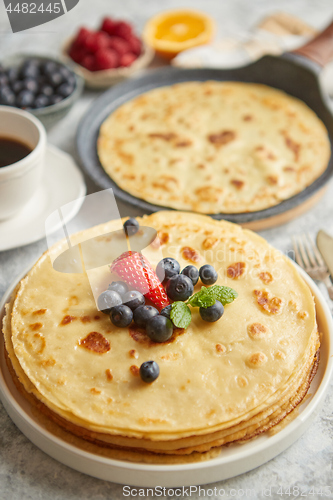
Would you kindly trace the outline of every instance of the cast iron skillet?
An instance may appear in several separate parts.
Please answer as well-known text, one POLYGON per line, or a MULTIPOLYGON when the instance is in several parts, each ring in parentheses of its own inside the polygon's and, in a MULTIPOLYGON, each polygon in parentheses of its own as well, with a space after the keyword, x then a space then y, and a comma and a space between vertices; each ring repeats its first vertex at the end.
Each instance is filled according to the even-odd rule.
MULTIPOLYGON (((152 204, 134 196, 123 190, 106 174, 99 161, 96 146, 99 129, 103 121, 121 105, 140 94, 161 86, 171 85, 178 82, 216 80, 221 81, 235 81, 261 83, 281 90, 304 101, 318 116, 327 128, 332 149, 333 139, 333 118, 328 106, 329 98, 323 92, 318 83, 318 77, 322 66, 333 59, 333 22, 323 32, 304 46, 291 53, 286 53, 279 57, 273 56, 266 56, 251 64, 243 67, 223 70, 217 69, 178 69, 170 67, 148 72, 143 76, 118 85, 108 90, 96 99, 84 117, 78 129, 77 138, 77 148, 83 167, 98 185, 103 189, 112 188, 115 194, 123 201, 149 213, 171 208, 152 204)), ((296 215, 297 207, 308 202, 313 198, 318 197, 333 173, 333 160, 332 156, 324 173, 303 191, 275 206, 255 212, 231 214, 224 213, 211 215, 216 219, 224 219, 241 224, 252 223, 257 224, 259 228, 269 227, 274 219, 278 220, 280 215, 289 212, 291 217, 296 215)))

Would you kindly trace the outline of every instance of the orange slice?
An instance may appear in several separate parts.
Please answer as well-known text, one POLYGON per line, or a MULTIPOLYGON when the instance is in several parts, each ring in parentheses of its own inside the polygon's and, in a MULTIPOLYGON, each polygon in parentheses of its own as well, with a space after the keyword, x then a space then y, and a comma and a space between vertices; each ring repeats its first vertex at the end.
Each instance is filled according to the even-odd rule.
POLYGON ((184 50, 210 42, 215 32, 215 24, 213 19, 203 12, 195 10, 182 9, 180 10, 173 10, 165 11, 149 19, 143 31, 143 38, 146 43, 155 49, 156 53, 167 59, 171 59, 184 50))

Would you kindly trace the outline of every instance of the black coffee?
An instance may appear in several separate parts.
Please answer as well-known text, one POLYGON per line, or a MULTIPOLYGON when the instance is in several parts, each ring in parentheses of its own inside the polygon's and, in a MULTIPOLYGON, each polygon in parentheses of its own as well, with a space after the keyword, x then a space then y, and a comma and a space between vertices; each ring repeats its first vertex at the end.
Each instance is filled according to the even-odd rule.
POLYGON ((28 145, 15 139, 0 137, 0 168, 10 165, 26 157, 32 150, 28 145))

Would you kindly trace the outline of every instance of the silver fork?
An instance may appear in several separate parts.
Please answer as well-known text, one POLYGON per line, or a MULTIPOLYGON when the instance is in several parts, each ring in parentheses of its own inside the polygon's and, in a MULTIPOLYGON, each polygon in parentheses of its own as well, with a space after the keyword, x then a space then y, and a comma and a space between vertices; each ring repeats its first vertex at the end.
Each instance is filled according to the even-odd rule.
POLYGON ((296 261, 307 273, 314 280, 323 282, 327 289, 330 299, 333 300, 333 286, 330 277, 330 273, 317 248, 313 241, 309 235, 304 234, 297 237, 293 237, 293 243, 296 261))

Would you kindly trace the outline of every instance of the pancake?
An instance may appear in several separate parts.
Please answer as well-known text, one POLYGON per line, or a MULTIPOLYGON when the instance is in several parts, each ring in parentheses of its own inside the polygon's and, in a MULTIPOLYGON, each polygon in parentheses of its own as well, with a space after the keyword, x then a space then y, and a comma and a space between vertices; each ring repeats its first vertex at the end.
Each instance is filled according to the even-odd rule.
MULTIPOLYGON (((112 279, 108 265, 83 273, 61 273, 53 269, 51 262, 67 248, 67 242, 61 241, 45 253, 19 285, 7 309, 3 328, 10 367, 17 384, 43 414, 70 433, 98 445, 128 452, 130 457, 135 453, 145 461, 161 461, 163 454, 168 464, 182 456, 190 461, 211 457, 210 452, 228 443, 247 440, 267 431, 286 417, 298 405, 305 395, 318 363, 319 339, 313 298, 310 291, 291 262, 259 236, 236 225, 189 213, 161 212, 138 219, 140 225, 155 228, 159 238, 142 251, 154 268, 162 255, 175 257, 183 267, 193 262, 198 268, 205 263, 213 265, 219 274, 218 284, 233 287, 238 293, 238 299, 225 306, 224 316, 215 323, 205 323, 196 310, 192 309, 192 322, 186 330, 176 329, 171 340, 160 344, 150 341, 142 330, 134 326, 119 328, 112 325, 108 317, 97 310, 93 292, 103 290, 112 279), (137 368, 146 360, 155 360, 160 368, 160 377, 151 384, 145 384, 137 375, 137 368), (98 332, 111 348, 102 353, 86 348, 83 341, 91 332, 98 332)), ((119 227, 114 221, 71 236, 72 245, 97 236, 102 249, 113 245, 111 231, 119 227)))
POLYGON ((264 85, 248 83, 207 81, 203 82, 187 82, 151 90, 122 105, 105 120, 100 129, 97 148, 100 161, 107 174, 124 190, 139 198, 156 205, 207 214, 255 212, 276 205, 302 191, 316 180, 326 169, 330 156, 330 145, 326 129, 321 121, 305 103, 279 90, 264 85))

